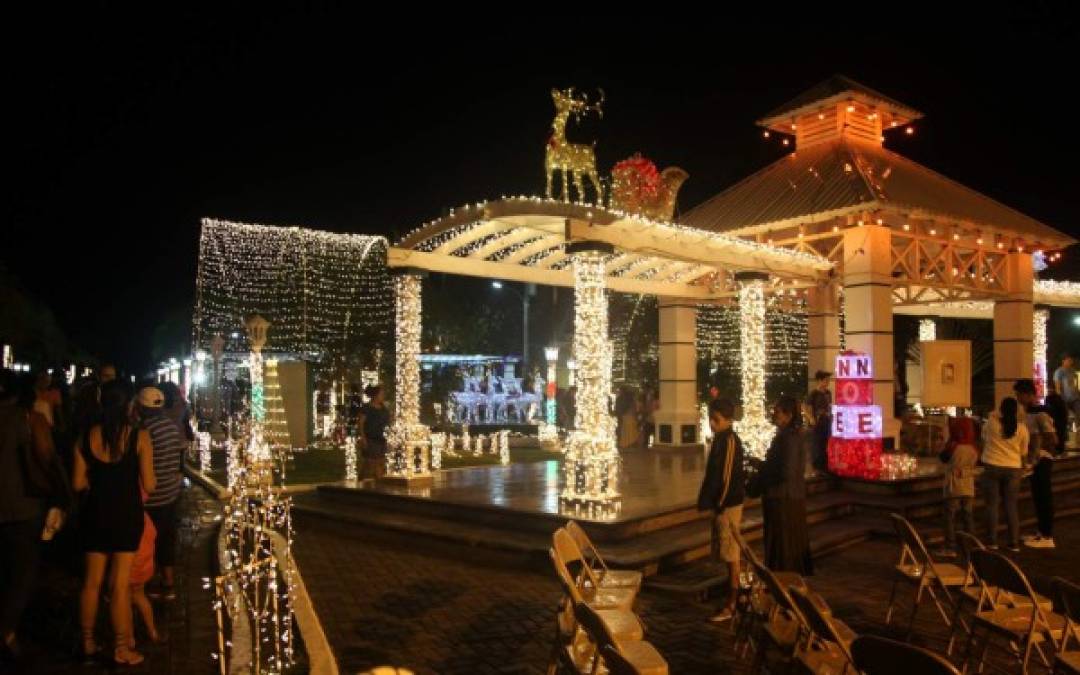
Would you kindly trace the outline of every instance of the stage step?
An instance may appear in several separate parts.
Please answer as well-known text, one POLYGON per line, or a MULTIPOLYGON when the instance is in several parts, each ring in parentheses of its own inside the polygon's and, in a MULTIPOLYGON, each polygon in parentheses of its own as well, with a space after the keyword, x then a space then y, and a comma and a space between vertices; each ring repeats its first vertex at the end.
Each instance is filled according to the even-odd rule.
MULTIPOLYGON (((471 549, 498 551, 537 560, 546 560, 551 532, 569 518, 561 515, 507 509, 485 504, 465 504, 427 499, 421 495, 396 494, 341 484, 330 484, 294 497, 294 512, 300 527, 307 518, 358 525, 440 541, 452 542, 471 549)), ((897 486, 896 492, 851 490, 845 481, 819 477, 807 482, 814 487, 807 500, 807 525, 813 556, 827 555, 876 535, 893 536, 889 513, 901 513, 936 538, 940 536, 942 494, 939 479, 923 478, 924 483, 938 482, 934 489, 916 489, 910 485, 897 486)), ((650 575, 660 571, 674 569, 709 555, 710 543, 709 513, 699 512, 693 504, 682 504, 664 511, 611 523, 583 523, 611 566, 640 569, 650 575)), ((1053 483, 1060 513, 1080 509, 1080 455, 1056 462, 1053 483)), ((757 542, 762 536, 761 508, 758 500, 749 500, 745 506, 742 529, 748 541, 757 542)), ((1021 505, 1031 502, 1027 480, 1022 483, 1021 505)), ((978 519, 983 505, 976 505, 978 519)))

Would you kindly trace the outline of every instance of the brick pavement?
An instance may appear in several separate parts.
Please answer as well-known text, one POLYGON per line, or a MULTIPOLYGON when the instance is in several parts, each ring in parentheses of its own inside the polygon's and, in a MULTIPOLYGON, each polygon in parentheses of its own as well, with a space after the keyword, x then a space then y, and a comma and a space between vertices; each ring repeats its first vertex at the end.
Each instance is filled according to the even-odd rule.
MULTIPOLYGON (((377 665, 398 665, 422 673, 544 673, 553 633, 553 611, 560 593, 547 565, 447 544, 427 544, 420 539, 303 517, 297 521, 296 557, 342 673, 356 673, 377 665)), ((734 661, 729 631, 706 622, 714 607, 693 597, 647 588, 640 595, 638 611, 647 626, 646 635, 668 659, 672 673, 710 673, 745 672, 747 664, 734 661)), ((890 567, 898 553, 895 540, 870 540, 818 561, 818 573, 809 583, 831 603, 835 614, 860 632, 900 636, 903 630, 882 625, 890 587, 890 567)), ((1033 578, 1043 580, 1056 574, 1078 578, 1076 561, 1080 559, 1080 519, 1060 520, 1056 551, 1025 550, 1017 558, 1033 578)), ((924 605, 916 625, 916 642, 940 649, 944 643, 944 630, 930 605, 924 605)), ((909 604, 903 604, 899 616, 906 617, 909 604)))
MULTIPOLYGON (((215 667, 210 655, 217 640, 216 627, 209 592, 203 589, 202 578, 210 574, 213 551, 213 540, 217 532, 215 517, 221 511, 218 504, 203 488, 191 487, 185 490, 181 507, 182 521, 179 529, 176 580, 178 598, 172 602, 154 601, 157 625, 167 628, 168 640, 161 646, 145 642, 140 620, 136 619, 136 636, 146 661, 138 667, 126 668, 122 672, 170 675, 189 674, 208 675, 215 667)), ((72 673, 90 674, 118 672, 104 664, 83 667, 78 657, 80 638, 78 619, 78 596, 81 580, 81 556, 70 531, 46 550, 35 593, 22 622, 20 633, 31 661, 24 672, 57 675, 72 673)), ((100 645, 111 645, 111 631, 108 627, 108 607, 103 603, 98 615, 97 633, 100 645)))

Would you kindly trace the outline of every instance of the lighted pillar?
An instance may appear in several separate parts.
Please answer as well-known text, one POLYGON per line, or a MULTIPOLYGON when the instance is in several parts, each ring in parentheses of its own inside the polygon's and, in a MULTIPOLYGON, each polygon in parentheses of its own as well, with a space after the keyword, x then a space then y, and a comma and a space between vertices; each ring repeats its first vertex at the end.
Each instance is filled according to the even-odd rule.
POLYGON ((567 252, 571 254, 575 288, 574 356, 578 365, 576 377, 577 385, 574 428, 568 436, 565 462, 566 483, 562 496, 568 506, 596 515, 610 514, 617 510, 619 457, 614 438, 615 422, 608 409, 611 381, 612 348, 608 333, 608 307, 605 289, 606 261, 612 250, 610 246, 591 242, 576 242, 567 246, 567 252))
POLYGON ((221 383, 222 361, 225 342, 223 337, 219 334, 214 336, 211 342, 211 353, 213 364, 212 415, 211 430, 219 433, 221 425, 221 383))
POLYGON ((993 321, 995 389, 995 406, 1004 398, 1013 395, 1012 387, 1016 380, 1033 377, 1033 268, 1030 254, 1013 251, 1006 254, 1005 273, 1006 297, 995 301, 993 321))
POLYGON ((929 317, 920 319, 918 327, 918 336, 919 342, 929 342, 936 341, 936 321, 932 318, 929 317))
POLYGON ((1035 307, 1033 314, 1033 376, 1040 401, 1046 397, 1047 383, 1050 376, 1047 369, 1047 326, 1049 318, 1049 310, 1047 306, 1040 305, 1035 307))
POLYGON ((422 272, 409 269, 399 270, 395 282, 395 318, 396 344, 394 421, 387 431, 387 457, 386 478, 391 481, 422 485, 432 482, 430 470, 430 430, 420 423, 420 384, 421 300, 422 272))
POLYGON ((766 412, 765 373, 765 287, 768 281, 768 273, 744 272, 736 275, 739 288, 741 374, 742 394, 742 416, 735 426, 748 454, 755 457, 763 458, 775 432, 775 428, 766 412))
POLYGON ((676 448, 700 443, 698 425, 696 332, 697 306, 689 300, 661 297, 659 301, 659 408, 655 414, 657 429, 654 446, 658 448, 676 448))
POLYGON ((838 287, 834 281, 819 286, 811 287, 808 291, 807 306, 808 330, 808 381, 813 382, 813 375, 819 371, 832 372, 840 347, 839 299, 838 287))
POLYGON ((897 438, 900 425, 894 414, 894 378, 891 229, 878 225, 865 225, 844 230, 843 276, 846 349, 869 355, 873 365, 873 400, 883 408, 883 436, 897 438))
POLYGON ((251 348, 251 353, 249 358, 251 385, 251 418, 253 423, 262 424, 265 419, 265 406, 263 382, 263 360, 261 351, 266 342, 266 335, 270 323, 260 315, 256 314, 248 318, 245 324, 251 348))

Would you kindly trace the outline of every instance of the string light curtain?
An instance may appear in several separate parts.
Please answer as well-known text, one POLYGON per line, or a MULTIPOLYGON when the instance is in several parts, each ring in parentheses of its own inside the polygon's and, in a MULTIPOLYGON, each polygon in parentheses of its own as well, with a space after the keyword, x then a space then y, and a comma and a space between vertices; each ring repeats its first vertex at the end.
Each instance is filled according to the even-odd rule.
POLYGON ((740 335, 742 362, 742 417, 735 425, 749 455, 763 459, 775 430, 766 413, 765 372, 765 326, 766 312, 765 287, 766 279, 758 275, 746 274, 739 282, 740 335))
POLYGON ((203 218, 199 252, 193 332, 194 348, 208 350, 215 334, 229 339, 235 334, 243 334, 243 320, 253 313, 267 317, 274 325, 268 349, 274 352, 289 352, 317 359, 343 352, 350 337, 362 331, 376 339, 385 341, 390 333, 392 310, 392 287, 386 267, 387 242, 385 237, 322 232, 298 227, 282 227, 246 224, 203 218))

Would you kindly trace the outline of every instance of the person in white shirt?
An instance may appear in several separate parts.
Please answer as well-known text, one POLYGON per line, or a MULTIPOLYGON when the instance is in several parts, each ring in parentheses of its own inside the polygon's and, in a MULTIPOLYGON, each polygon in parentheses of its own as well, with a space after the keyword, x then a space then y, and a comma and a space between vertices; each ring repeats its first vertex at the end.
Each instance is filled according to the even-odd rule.
POLYGON ((1076 419, 1080 422, 1080 385, 1076 368, 1076 355, 1068 352, 1062 355, 1061 366, 1054 371, 1053 378, 1056 391, 1062 396, 1068 408, 1076 419))
POLYGON ((1017 400, 1023 408, 1023 420, 1029 434, 1029 448, 1027 464, 1034 468, 1030 478, 1030 485, 1038 523, 1036 535, 1024 537, 1024 545, 1035 548, 1055 548, 1052 531, 1054 516, 1054 505, 1052 487, 1053 450, 1057 444, 1057 437, 1053 421, 1043 407, 1039 405, 1035 385, 1031 379, 1020 379, 1013 385, 1017 400))
POLYGON ((988 541, 991 548, 997 548, 999 507, 1003 496, 1009 534, 1008 549, 1018 553, 1020 543, 1018 497, 1025 459, 1028 453, 1029 435, 1026 427, 1019 418, 1019 404, 1015 398, 1007 397, 1001 403, 997 412, 992 413, 983 431, 984 450, 982 456, 984 467, 982 481, 987 510, 988 541))

